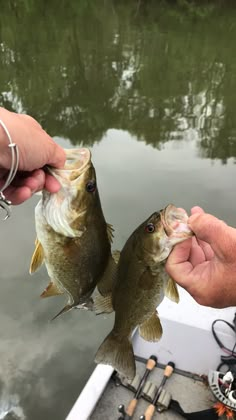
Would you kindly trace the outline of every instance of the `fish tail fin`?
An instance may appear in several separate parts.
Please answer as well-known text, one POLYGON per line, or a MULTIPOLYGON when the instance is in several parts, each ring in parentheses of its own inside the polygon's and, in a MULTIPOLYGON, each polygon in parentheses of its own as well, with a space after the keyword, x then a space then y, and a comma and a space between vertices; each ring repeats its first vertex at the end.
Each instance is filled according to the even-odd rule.
POLYGON ((73 307, 73 305, 71 305, 67 304, 64 308, 51 319, 51 321, 55 320, 57 317, 66 312, 72 309, 73 307))
POLYGON ((110 365, 122 375, 131 380, 134 378, 136 369, 135 368, 135 362, 133 350, 131 341, 128 337, 120 336, 113 331, 109 334, 106 338, 98 350, 95 357, 95 362, 110 365))

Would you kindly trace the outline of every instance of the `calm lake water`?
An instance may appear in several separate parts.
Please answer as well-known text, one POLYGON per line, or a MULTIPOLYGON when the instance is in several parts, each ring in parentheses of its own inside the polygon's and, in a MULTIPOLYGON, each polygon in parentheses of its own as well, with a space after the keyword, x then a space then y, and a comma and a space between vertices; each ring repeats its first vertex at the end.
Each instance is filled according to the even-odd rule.
MULTIPOLYGON (((120 249, 134 228, 150 214, 171 202, 188 210, 196 204, 236 227, 236 177, 236 57, 235 50, 236 28, 236 6, 193 6, 158 5, 150 0, 145 7, 139 1, 45 1, 23 0, 5 2, 1 5, 0 24, 0 105, 17 112, 25 112, 35 117, 64 148, 83 145, 91 148, 96 169, 101 200, 107 221, 113 224, 116 231, 114 247, 120 249)), ((39 296, 49 281, 44 267, 32 278, 28 272, 35 239, 34 208, 40 197, 35 197, 27 203, 14 209, 12 219, 1 223, 0 338, 0 419, 9 409, 14 408, 20 419, 31 420, 53 419, 64 420, 94 367, 93 360, 96 350, 112 325, 112 317, 96 317, 89 313, 74 310, 50 323, 50 319, 61 309, 64 299, 60 297, 40 301, 39 296)))

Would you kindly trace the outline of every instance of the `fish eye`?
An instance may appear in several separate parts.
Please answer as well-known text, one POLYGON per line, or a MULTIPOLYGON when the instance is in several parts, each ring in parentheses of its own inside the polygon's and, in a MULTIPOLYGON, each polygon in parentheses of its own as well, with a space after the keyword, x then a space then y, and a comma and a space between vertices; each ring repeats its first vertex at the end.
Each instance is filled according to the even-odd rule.
POLYGON ((150 223, 146 225, 145 230, 147 233, 153 233, 155 231, 155 227, 153 223, 150 223))
POLYGON ((86 188, 87 192, 94 192, 96 189, 96 182, 94 181, 90 181, 86 184, 86 188))

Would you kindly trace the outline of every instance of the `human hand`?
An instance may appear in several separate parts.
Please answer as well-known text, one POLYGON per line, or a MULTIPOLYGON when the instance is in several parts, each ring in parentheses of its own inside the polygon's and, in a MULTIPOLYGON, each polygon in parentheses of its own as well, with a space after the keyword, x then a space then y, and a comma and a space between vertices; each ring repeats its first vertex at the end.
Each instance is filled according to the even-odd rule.
MULTIPOLYGON (((65 153, 42 128, 35 119, 27 115, 10 112, 0 107, 0 118, 4 122, 10 133, 13 142, 17 144, 19 151, 19 165, 17 174, 10 186, 4 191, 4 195, 14 204, 19 204, 30 198, 32 194, 45 188, 52 193, 57 192, 60 188, 59 182, 51 175, 44 172, 43 167, 47 164, 58 168, 64 166, 65 158, 65 153)), ((0 188, 3 186, 5 177, 6 177, 11 166, 11 153, 6 135, 2 127, 0 125, 0 188)))
POLYGON ((176 245, 168 258, 166 265, 166 270, 171 277, 181 286, 186 289, 199 304, 218 308, 222 308, 236 305, 236 230, 210 214, 206 214, 200 207, 194 207, 188 222, 190 228, 192 229, 196 236, 176 245))

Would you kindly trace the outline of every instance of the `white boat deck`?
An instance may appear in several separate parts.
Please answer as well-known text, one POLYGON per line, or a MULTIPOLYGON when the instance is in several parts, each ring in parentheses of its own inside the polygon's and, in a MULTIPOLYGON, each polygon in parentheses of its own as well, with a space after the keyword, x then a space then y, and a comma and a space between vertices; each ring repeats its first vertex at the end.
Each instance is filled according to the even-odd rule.
MULTIPOLYGON (((236 311, 235 307, 223 309, 215 309, 201 306, 194 301, 182 288, 180 291, 180 303, 176 304, 165 298, 158 309, 163 329, 163 335, 160 341, 156 343, 151 343, 144 340, 136 333, 133 339, 134 350, 136 355, 146 358, 153 352, 158 355, 158 359, 160 363, 165 364, 171 359, 175 362, 177 367, 184 371, 195 373, 200 375, 207 374, 210 369, 215 369, 219 364, 222 351, 216 342, 211 331, 212 323, 217 319, 222 319, 232 323, 236 311)), ((225 346, 232 350, 235 343, 235 333, 223 323, 217 323, 216 330, 225 346)))
MULTIPOLYGON (((211 327, 214 320, 222 319, 232 323, 236 311, 235 307, 218 310, 199 306, 184 290, 180 290, 180 301, 178 305, 165 299, 158 309, 163 329, 163 336, 158 343, 147 342, 140 338, 137 330, 133 337, 134 352, 137 356, 148 359, 152 354, 156 355, 160 364, 164 365, 171 361, 175 363, 177 370, 191 373, 195 375, 208 375, 209 370, 215 370, 220 362, 220 356, 224 354, 215 341, 212 334, 211 327)), ((132 397, 132 392, 121 386, 117 388, 110 378, 114 370, 109 366, 99 365, 94 371, 68 416, 66 420, 109 420, 116 420, 120 417, 117 408, 119 404, 127 404, 132 397)), ((172 393, 173 398, 179 401, 184 411, 191 411, 203 410, 211 407, 215 400, 211 393, 202 382, 174 373, 165 387, 172 393)), ((222 323, 217 326, 217 332, 224 345, 232 349, 235 343, 235 333, 222 323)), ((182 418, 178 415, 168 411, 161 414, 157 413, 154 418, 172 419, 182 418)), ((147 406, 147 401, 140 400, 137 412, 134 416, 134 420, 139 418, 147 406)), ((152 374, 156 385, 160 383, 163 372, 157 368, 152 374)), ((145 366, 138 363, 136 368, 145 370, 145 366)))
MULTIPOLYGON (((211 408, 215 401, 213 394, 211 392, 202 381, 190 378, 174 372, 171 377, 167 381, 165 387, 166 390, 171 393, 173 399, 178 401, 185 412, 190 412, 199 411, 211 408)), ((133 397, 133 392, 122 386, 117 387, 112 379, 111 379, 108 384, 92 415, 90 416, 90 420, 118 420, 120 414, 118 411, 118 406, 123 403, 126 408, 133 397)), ((168 410, 161 413, 156 411, 153 420, 158 419, 167 420, 182 419, 183 417, 171 410, 168 410)), ((161 382, 163 375, 163 369, 157 367, 151 373, 148 379, 154 384, 158 386, 161 382)), ((133 417, 136 420, 144 413, 150 403, 142 398, 139 401, 133 417)), ((136 362, 137 371, 141 377, 145 370, 145 363, 136 362)))

